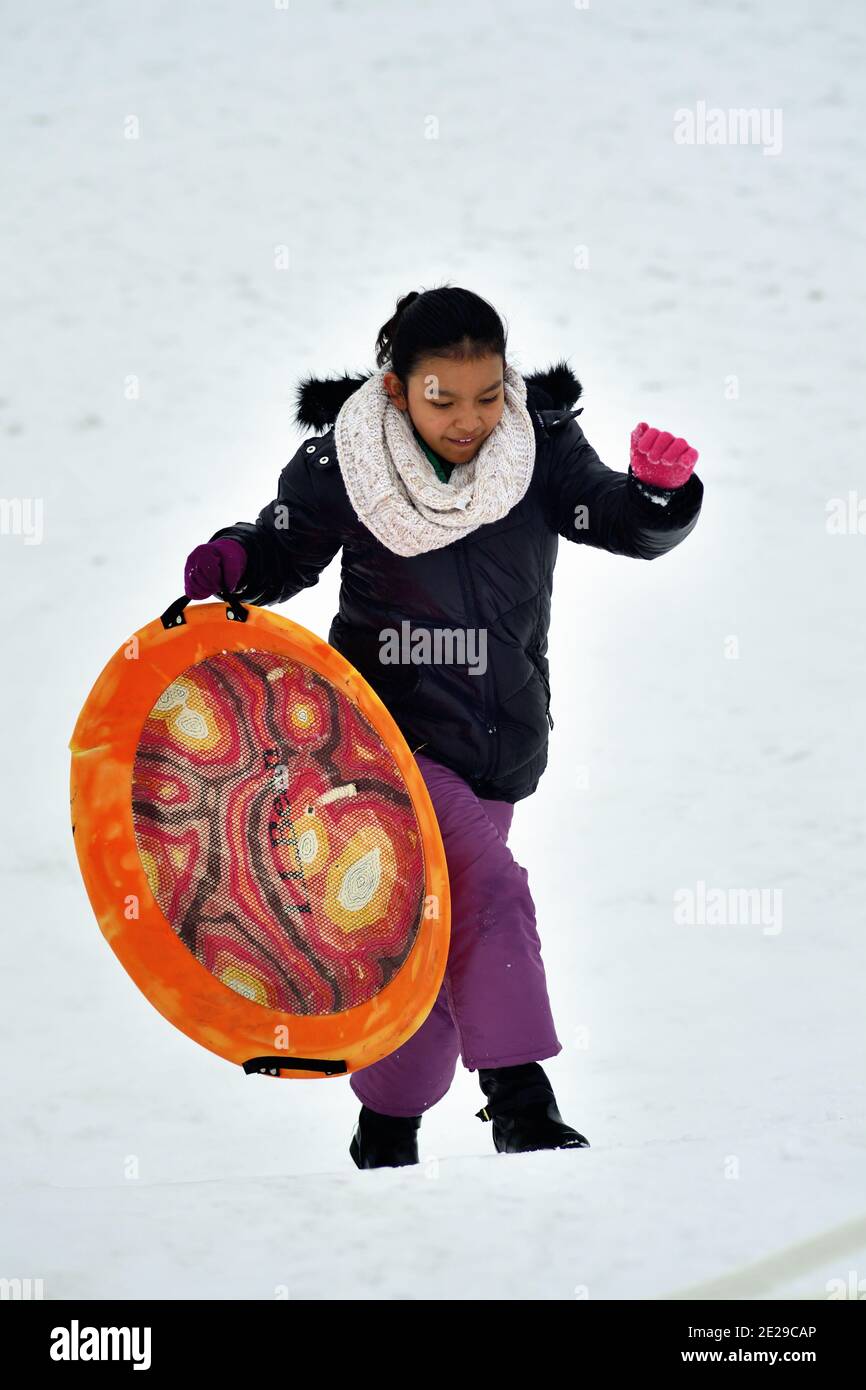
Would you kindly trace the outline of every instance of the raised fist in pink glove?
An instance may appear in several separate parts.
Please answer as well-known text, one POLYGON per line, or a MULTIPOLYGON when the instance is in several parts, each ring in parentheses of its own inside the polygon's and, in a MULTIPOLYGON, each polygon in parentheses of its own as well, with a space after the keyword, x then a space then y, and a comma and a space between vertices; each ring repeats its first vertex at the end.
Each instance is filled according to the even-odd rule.
POLYGON ((244 546, 238 541, 229 537, 223 537, 196 547, 187 558, 184 573, 186 596, 195 599, 204 599, 214 594, 225 593, 232 594, 239 583, 246 567, 247 558, 244 546))
POLYGON ((631 436, 631 470, 641 481, 665 488, 676 488, 688 481, 699 455, 683 438, 674 438, 670 433, 659 431, 642 422, 637 425, 631 436))

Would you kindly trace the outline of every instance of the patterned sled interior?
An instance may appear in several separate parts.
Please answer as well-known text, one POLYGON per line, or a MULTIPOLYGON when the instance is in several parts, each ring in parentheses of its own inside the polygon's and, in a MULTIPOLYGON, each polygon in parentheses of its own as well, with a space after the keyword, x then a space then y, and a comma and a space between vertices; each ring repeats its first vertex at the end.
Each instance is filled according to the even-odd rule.
POLYGON ((335 1014, 372 1000, 408 959, 423 917, 425 876, 424 843, 410 797, 392 754, 360 710, 314 670, 285 656, 256 649, 218 653, 185 669, 162 693, 143 724, 134 762, 132 792, 135 839, 147 879, 160 909, 183 944, 221 982, 254 1003, 295 1015, 335 1014))

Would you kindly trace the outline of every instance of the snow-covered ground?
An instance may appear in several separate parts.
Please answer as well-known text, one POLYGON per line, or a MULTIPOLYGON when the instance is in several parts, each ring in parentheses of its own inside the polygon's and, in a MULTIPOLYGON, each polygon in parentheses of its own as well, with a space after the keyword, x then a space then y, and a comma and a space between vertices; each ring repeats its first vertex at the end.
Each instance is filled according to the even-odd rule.
MULTIPOLYGON (((829 5, 667 0, 391 3, 77 3, 6 8, 0 58, 7 196, 2 200, 2 496, 42 499, 44 536, 0 535, 3 594, 3 1103, 1 1276, 44 1278, 47 1297, 662 1298, 759 1264, 733 1295, 826 1296, 826 1280, 866 1274, 866 1010, 864 535, 827 533, 827 502, 865 493, 863 391, 863 13, 857 0, 829 5), (547 1064, 564 1116, 591 1137, 590 1151, 495 1156, 475 1077, 460 1069, 450 1094, 424 1118, 419 1168, 358 1173, 346 1152, 357 1105, 346 1080, 274 1083, 245 1076, 169 1027, 129 981, 99 933, 78 874, 68 822, 68 739, 80 706, 110 653, 182 592, 183 557, 220 525, 257 515, 300 437, 290 418, 298 375, 370 368, 375 334, 400 294, 447 280, 482 292, 507 316, 513 362, 527 372, 565 355, 585 384, 583 428, 605 461, 624 470, 630 429, 641 418, 683 434, 699 449, 705 511, 687 543, 653 565, 561 544, 550 645, 554 720, 550 765, 537 794, 517 807, 512 841, 533 887, 562 1053, 547 1064), (782 149, 676 144, 675 111, 699 104, 782 112, 782 149), (698 887, 763 891, 775 914, 742 926, 677 923, 673 895, 698 887)), ((282 611, 323 635, 335 610, 339 564, 282 611)))

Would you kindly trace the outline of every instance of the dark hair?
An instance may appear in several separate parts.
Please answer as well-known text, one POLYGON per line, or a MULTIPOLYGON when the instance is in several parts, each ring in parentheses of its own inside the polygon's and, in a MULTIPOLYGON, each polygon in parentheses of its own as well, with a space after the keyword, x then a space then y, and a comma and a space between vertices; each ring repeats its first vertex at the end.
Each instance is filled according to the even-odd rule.
POLYGON ((413 290, 398 300, 394 314, 380 330, 376 344, 377 367, 388 365, 405 385, 416 365, 424 356, 435 355, 462 361, 474 359, 487 354, 500 354, 505 361, 507 332, 497 311, 485 300, 471 291, 458 287, 446 285, 419 292, 413 290))

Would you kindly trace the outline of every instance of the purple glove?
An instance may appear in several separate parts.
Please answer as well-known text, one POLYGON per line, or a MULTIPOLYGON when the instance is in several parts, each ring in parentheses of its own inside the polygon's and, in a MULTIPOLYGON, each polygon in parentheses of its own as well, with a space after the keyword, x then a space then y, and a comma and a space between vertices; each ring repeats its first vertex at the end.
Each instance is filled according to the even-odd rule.
POLYGON ((204 599, 221 592, 232 594, 240 581, 246 568, 247 558, 245 549, 241 542, 229 537, 224 537, 198 546, 191 552, 186 561, 184 575, 186 596, 195 599, 204 599))

